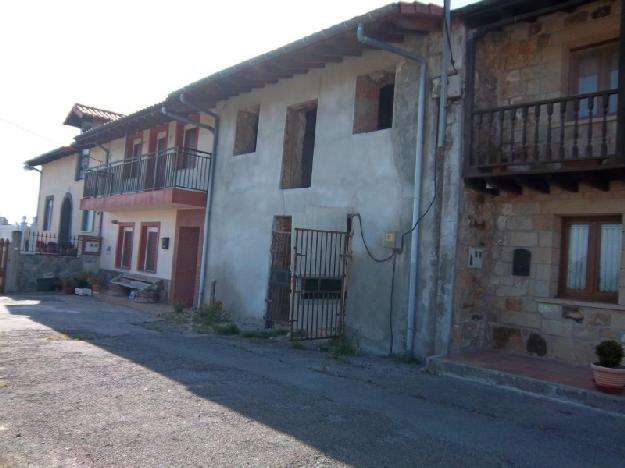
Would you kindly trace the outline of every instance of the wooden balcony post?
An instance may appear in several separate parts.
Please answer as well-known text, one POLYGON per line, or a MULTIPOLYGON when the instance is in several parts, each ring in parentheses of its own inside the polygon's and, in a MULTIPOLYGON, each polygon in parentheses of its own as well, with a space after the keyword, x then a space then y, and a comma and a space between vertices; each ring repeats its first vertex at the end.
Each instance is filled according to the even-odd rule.
POLYGON ((618 100, 617 129, 616 151, 615 158, 621 160, 625 159, 625 34, 623 34, 623 29, 625 26, 625 0, 621 0, 620 30, 619 47, 619 72, 618 91, 619 89, 618 100))

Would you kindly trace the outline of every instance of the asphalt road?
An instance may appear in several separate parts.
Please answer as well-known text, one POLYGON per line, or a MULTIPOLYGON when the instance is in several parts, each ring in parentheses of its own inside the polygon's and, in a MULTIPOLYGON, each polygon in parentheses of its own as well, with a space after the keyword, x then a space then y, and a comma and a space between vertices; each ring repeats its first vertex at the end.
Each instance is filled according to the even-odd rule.
POLYGON ((0 466, 460 466, 603 467, 625 466, 625 417, 464 381, 427 375, 417 366, 380 358, 359 357, 343 362, 319 351, 293 349, 288 343, 246 339, 239 337, 196 336, 154 331, 141 324, 154 318, 137 310, 107 304, 93 298, 58 296, 33 296, 29 298, 0 298, 0 466))

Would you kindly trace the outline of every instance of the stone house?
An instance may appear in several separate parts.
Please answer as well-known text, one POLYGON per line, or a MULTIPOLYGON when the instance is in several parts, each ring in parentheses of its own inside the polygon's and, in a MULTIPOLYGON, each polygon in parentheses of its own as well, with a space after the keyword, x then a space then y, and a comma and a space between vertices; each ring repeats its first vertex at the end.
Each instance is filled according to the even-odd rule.
POLYGON ((463 179, 466 185, 461 199, 455 305, 451 345, 451 352, 485 347, 585 364, 593 359, 595 345, 604 338, 625 341, 625 257, 623 253, 623 216, 625 212, 624 105, 625 57, 622 38, 623 6, 621 1, 591 1, 538 3, 529 1, 481 2, 456 11, 464 18, 468 31, 463 179))

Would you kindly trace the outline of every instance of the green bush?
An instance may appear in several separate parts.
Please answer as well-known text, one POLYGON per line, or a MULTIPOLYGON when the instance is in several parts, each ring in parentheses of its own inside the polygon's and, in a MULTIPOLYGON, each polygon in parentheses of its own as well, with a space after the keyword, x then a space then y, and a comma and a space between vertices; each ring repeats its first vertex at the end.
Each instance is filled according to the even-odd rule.
POLYGON ((624 350, 622 345, 616 341, 612 340, 606 340, 596 346, 596 353, 599 359, 599 364, 604 367, 611 368, 619 367, 624 357, 624 350))
POLYGON ((216 302, 210 305, 204 304, 199 307, 194 316, 194 322, 199 323, 206 325, 210 325, 221 322, 228 321, 229 319, 228 314, 224 310, 222 302, 216 302))
POLYGON ((178 315, 182 315, 184 312, 184 303, 177 303, 175 304, 174 305, 174 314, 178 315))
POLYGON ((225 324, 214 325, 212 328, 214 333, 218 335, 234 335, 239 334, 239 329, 237 325, 233 323, 229 323, 225 324))
POLYGON ((332 339, 330 343, 330 349, 334 357, 349 356, 356 356, 359 352, 359 345, 356 339, 349 339, 344 336, 340 336, 332 339))

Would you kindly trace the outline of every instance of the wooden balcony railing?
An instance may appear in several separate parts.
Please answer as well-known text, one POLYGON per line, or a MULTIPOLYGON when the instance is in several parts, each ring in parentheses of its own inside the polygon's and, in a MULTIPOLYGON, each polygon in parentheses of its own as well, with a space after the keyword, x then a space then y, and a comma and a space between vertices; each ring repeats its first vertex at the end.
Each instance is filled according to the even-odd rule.
POLYGON ((517 172, 544 172, 565 170, 581 161, 591 161, 583 164, 600 165, 615 155, 617 128, 616 114, 618 97, 618 89, 598 92, 474 111, 472 121, 472 135, 465 175, 470 176, 517 172))
POLYGON ((131 158, 91 168, 86 174, 83 195, 86 198, 105 197, 113 195, 151 191, 169 188, 180 188, 204 192, 208 189, 211 158, 209 153, 193 149, 180 147, 168 149, 160 153, 144 155, 139 158, 131 158))

